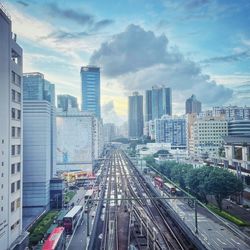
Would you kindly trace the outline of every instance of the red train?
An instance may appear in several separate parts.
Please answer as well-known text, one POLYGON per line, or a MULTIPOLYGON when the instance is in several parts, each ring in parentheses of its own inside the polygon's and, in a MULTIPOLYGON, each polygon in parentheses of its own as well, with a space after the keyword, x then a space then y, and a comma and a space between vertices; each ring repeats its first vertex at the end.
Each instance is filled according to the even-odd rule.
POLYGON ((160 187, 158 188, 163 188, 163 186, 164 182, 162 178, 158 177, 154 177, 154 182, 155 186, 160 187))

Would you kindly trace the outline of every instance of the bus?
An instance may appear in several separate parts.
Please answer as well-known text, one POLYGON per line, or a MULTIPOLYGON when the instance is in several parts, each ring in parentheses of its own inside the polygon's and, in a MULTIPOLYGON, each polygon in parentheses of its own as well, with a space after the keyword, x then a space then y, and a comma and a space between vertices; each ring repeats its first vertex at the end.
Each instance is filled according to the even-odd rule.
POLYGON ((64 227, 56 227, 51 233, 48 238, 43 245, 42 250, 64 250, 65 248, 65 231, 64 227))
POLYGON ((84 199, 85 205, 88 201, 89 205, 92 201, 93 196, 94 192, 94 190, 92 189, 88 190, 87 190, 84 196, 84 199))
POLYGON ((83 206, 77 205, 79 206, 75 206, 64 216, 63 220, 63 224, 65 229, 66 234, 72 234, 76 226, 78 221, 82 214, 83 206))
POLYGON ((165 184, 164 182, 164 189, 169 193, 173 195, 176 194, 176 187, 170 183, 166 182, 165 184))
POLYGON ((164 187, 163 186, 163 182, 162 178, 158 177, 155 177, 154 180, 155 187, 156 186, 160 188, 164 187))

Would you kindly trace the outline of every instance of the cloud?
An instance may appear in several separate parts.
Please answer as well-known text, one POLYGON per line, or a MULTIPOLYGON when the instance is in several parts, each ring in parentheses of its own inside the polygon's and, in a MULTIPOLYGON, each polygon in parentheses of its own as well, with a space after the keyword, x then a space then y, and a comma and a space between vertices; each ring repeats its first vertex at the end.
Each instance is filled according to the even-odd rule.
POLYGON ((70 32, 59 30, 55 32, 53 32, 45 36, 41 37, 41 39, 46 39, 44 40, 52 38, 59 40, 64 39, 78 39, 83 37, 90 36, 90 34, 84 31, 80 32, 70 32))
POLYGON ((124 32, 114 35, 111 40, 104 43, 91 55, 90 63, 101 66, 103 74, 120 83, 122 88, 128 93, 137 90, 142 91, 150 88, 155 85, 165 85, 173 88, 175 97, 181 98, 178 102, 184 102, 186 98, 192 94, 196 94, 199 99, 204 103, 209 105, 220 104, 225 102, 232 97, 232 90, 216 83, 215 81, 211 80, 209 75, 203 74, 199 65, 191 60, 187 60, 179 50, 175 47, 169 49, 168 40, 165 35, 157 36, 151 31, 146 31, 139 26, 133 25, 129 25, 124 32), (177 92, 182 92, 182 95, 177 95, 177 92))
POLYGON ((50 13, 54 16, 55 16, 75 22, 81 25, 89 25, 93 23, 94 21, 94 16, 87 13, 82 12, 78 12, 72 9, 61 9, 58 5, 54 3, 49 3, 48 6, 50 13))
POLYGON ((196 9, 202 7, 203 7, 209 3, 210 2, 212 1, 210 0, 190 0, 192 1, 187 1, 186 5, 185 3, 185 8, 189 9, 188 10, 192 9, 196 9))
POLYGON ((20 0, 18 1, 17 2, 17 3, 25 7, 28 7, 30 5, 28 3, 20 0))
POLYGON ((64 9, 60 8, 57 4, 53 3, 51 3, 47 5, 49 11, 52 15, 62 19, 66 19, 82 26, 86 26, 90 31, 97 31, 106 27, 114 23, 114 21, 110 19, 104 19, 97 21, 95 16, 89 13, 83 12, 82 10, 80 11, 82 12, 71 9, 64 9))
POLYGON ((102 106, 102 116, 104 120, 105 123, 114 123, 119 125, 123 123, 124 121, 117 113, 115 110, 114 102, 112 101, 110 101, 103 105, 102 106))
POLYGON ((200 63, 208 64, 213 63, 222 63, 235 62, 245 60, 250 58, 250 50, 245 50, 245 51, 237 53, 230 55, 214 57, 207 59, 201 61, 200 63))

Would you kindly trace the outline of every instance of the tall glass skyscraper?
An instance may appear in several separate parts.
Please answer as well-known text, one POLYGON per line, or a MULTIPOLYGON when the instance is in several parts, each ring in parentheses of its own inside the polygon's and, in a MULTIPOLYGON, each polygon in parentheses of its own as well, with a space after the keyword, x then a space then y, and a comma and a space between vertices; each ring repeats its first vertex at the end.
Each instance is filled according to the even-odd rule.
POLYGON ((172 115, 172 95, 171 88, 159 87, 152 87, 152 90, 146 90, 145 97, 145 120, 146 122, 152 120, 161 118, 164 115, 172 115))
POLYGON ((201 113, 202 107, 202 106, 201 102, 197 100, 195 95, 192 95, 191 97, 186 100, 186 114, 196 113, 197 114, 201 113))
POLYGON ((82 111, 86 111, 94 113, 96 117, 100 118, 101 117, 100 106, 100 68, 95 66, 83 66, 85 67, 81 67, 81 72, 82 94, 82 111))

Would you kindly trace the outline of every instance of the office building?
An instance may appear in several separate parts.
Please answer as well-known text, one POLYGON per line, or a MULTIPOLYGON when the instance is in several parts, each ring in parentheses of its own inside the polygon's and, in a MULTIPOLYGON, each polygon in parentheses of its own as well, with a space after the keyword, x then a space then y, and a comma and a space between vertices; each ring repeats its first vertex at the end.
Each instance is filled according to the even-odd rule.
POLYGON ((103 124, 103 131, 104 143, 110 143, 115 137, 116 129, 115 124, 111 123, 105 123, 107 124, 103 124))
POLYGON ((68 111, 68 110, 73 108, 78 109, 78 107, 77 98, 73 96, 69 95, 57 95, 57 107, 61 109, 63 110, 61 111, 68 111))
POLYGON ((201 113, 202 107, 201 102, 197 100, 195 95, 192 95, 191 97, 186 100, 186 114, 190 114, 194 113, 198 114, 201 113))
POLYGON ((172 115, 172 95, 171 88, 161 87, 154 86, 151 90, 146 90, 145 95, 145 106, 144 104, 145 110, 145 122, 152 120, 161 118, 164 115, 172 115))
POLYGON ((187 138, 186 133, 187 135, 186 126, 186 119, 182 117, 173 117, 165 115, 160 119, 155 119, 154 124, 155 122, 155 139, 157 143, 170 143, 172 148, 186 149, 187 143, 187 138))
POLYGON ((191 126, 191 134, 189 140, 189 150, 190 154, 196 156, 201 157, 199 156, 218 157, 219 149, 222 145, 223 141, 223 136, 228 135, 228 122, 224 118, 218 117, 206 117, 208 118, 196 119, 191 126))
POLYGON ((250 138, 250 120, 230 120, 228 123, 228 135, 233 136, 249 136, 250 138))
POLYGON ((232 106, 224 106, 219 107, 213 107, 212 113, 213 111, 213 116, 224 116, 226 120, 250 120, 250 107, 244 106, 246 107, 232 106))
POLYGON ((44 75, 38 72, 33 73, 25 73, 23 79, 23 85, 24 99, 23 103, 24 137, 24 156, 23 160, 24 164, 23 195, 24 223, 27 227, 32 221, 32 217, 34 218, 50 207, 50 181, 56 162, 56 134, 55 111, 55 88, 53 84, 44 79, 44 75))
POLYGON ((128 117, 128 134, 129 138, 134 139, 139 138, 143 136, 143 96, 138 93, 139 92, 134 92, 132 96, 129 96, 129 108, 128 117))
POLYGON ((55 172, 81 170, 87 174, 91 174, 94 162, 100 155, 102 151, 102 146, 103 141, 102 136, 102 121, 96 117, 91 113, 79 111, 75 112, 63 112, 58 110, 56 119, 57 127, 57 161, 56 168, 55 172))
POLYGON ((23 152, 22 136, 23 132, 22 101, 22 75, 23 57, 22 48, 16 43, 16 35, 12 33, 12 25, 10 17, 1 4, 0 6, 0 77, 1 81, 0 94, 0 150, 1 154, 0 161, 0 247, 2 250, 13 249, 25 249, 28 238, 28 234, 22 231, 22 184, 23 168, 22 164, 23 152))
POLYGON ((100 68, 95 66, 83 66, 85 67, 81 67, 81 73, 80 71, 81 76, 82 92, 82 106, 81 110, 86 112, 90 112, 94 114, 95 116, 99 118, 101 117, 100 104, 100 68))

